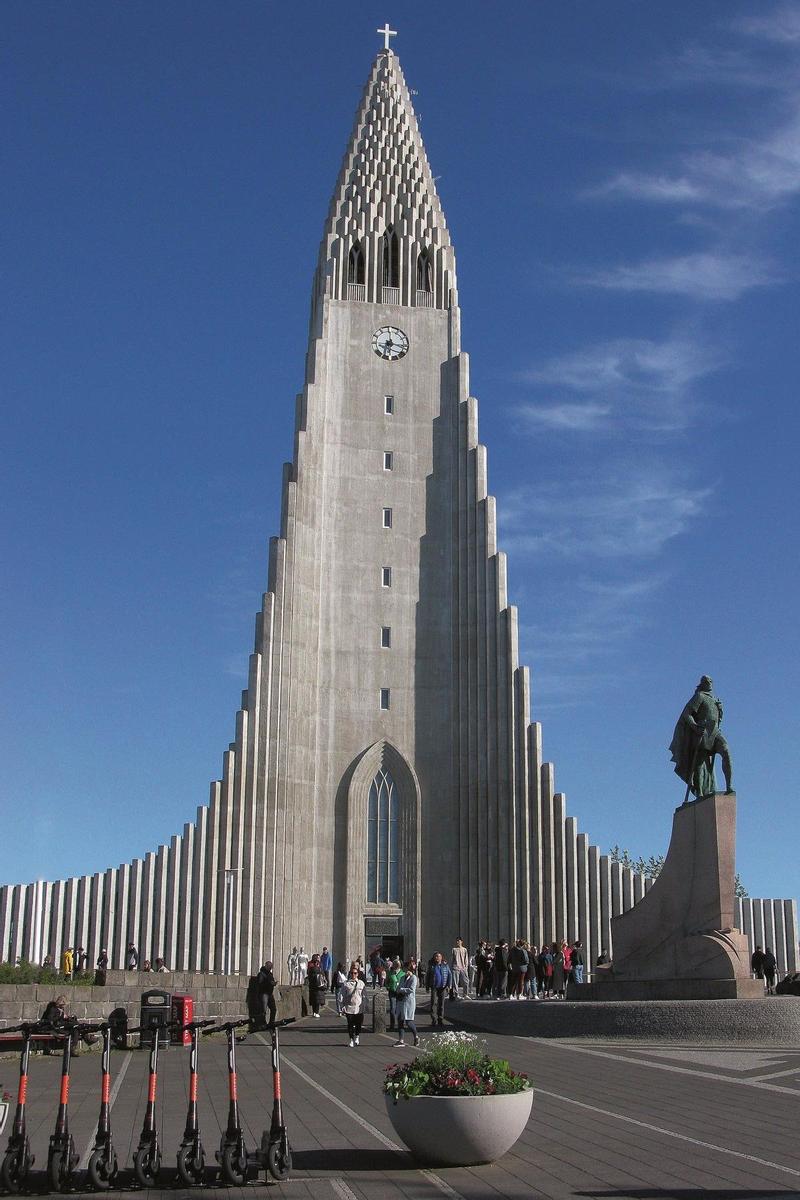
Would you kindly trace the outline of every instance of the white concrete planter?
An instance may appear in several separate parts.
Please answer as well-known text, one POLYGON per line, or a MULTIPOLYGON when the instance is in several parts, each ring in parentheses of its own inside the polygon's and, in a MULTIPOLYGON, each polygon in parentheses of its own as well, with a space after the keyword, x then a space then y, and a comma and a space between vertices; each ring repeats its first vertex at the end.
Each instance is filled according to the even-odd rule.
POLYGON ((423 1096, 399 1099, 396 1104, 391 1096, 385 1095, 387 1112, 397 1134, 417 1159, 431 1164, 468 1166, 495 1161, 504 1155, 520 1137, 530 1117, 534 1090, 529 1090, 509 1095, 437 1097, 423 1096))

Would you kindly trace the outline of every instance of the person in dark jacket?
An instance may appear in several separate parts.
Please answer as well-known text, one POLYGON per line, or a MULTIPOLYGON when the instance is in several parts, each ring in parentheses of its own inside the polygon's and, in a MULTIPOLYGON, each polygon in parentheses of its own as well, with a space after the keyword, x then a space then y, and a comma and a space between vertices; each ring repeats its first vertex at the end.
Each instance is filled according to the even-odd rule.
POLYGON ((451 985, 452 979, 452 973, 442 954, 438 951, 433 957, 433 961, 429 970, 428 986, 431 993, 431 1023, 443 1027, 443 1016, 445 1004, 445 997, 451 985))
POLYGON ((508 944, 505 939, 501 939, 496 946, 493 958, 493 993, 497 999, 505 996, 506 992, 509 962, 509 953, 508 944))
POLYGON ((761 946, 757 945, 751 957, 751 970, 755 978, 760 979, 764 979, 764 952, 761 946))
POLYGON ((102 948, 96 962, 96 968, 94 982, 95 986, 105 986, 106 982, 106 977, 108 965, 108 955, 106 949, 102 948))
POLYGON ((326 979, 320 963, 320 958, 319 954, 314 954, 310 960, 307 975, 309 986, 309 997, 313 1018, 320 1019, 320 1007, 324 1000, 324 995, 327 989, 326 979))
POLYGON ((521 999, 526 971, 528 966, 528 956, 522 939, 518 939, 511 948, 508 955, 509 969, 509 996, 513 999, 521 999))
POLYGON ((777 962, 775 956, 770 947, 766 947, 764 954, 764 961, 763 968, 767 994, 770 995, 774 994, 777 966, 777 962))
POLYGON ((273 962, 268 959, 260 968, 256 978, 258 987, 261 995, 264 1014, 269 1024, 274 1024, 276 1017, 276 1004, 274 993, 277 982, 274 975, 273 962))
POLYGON ((585 954, 580 940, 577 940, 573 945, 571 961, 574 982, 577 984, 583 984, 586 963, 585 954))

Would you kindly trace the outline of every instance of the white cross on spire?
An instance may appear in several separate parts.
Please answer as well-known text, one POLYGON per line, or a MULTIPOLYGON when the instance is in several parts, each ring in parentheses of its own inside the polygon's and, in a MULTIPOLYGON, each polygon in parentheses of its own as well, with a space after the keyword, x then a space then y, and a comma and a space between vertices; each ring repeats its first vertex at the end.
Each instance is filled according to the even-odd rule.
POLYGON ((384 34, 384 50, 390 51, 390 37, 396 36, 397 31, 390 29, 388 22, 386 22, 384 28, 376 30, 379 34, 384 34))

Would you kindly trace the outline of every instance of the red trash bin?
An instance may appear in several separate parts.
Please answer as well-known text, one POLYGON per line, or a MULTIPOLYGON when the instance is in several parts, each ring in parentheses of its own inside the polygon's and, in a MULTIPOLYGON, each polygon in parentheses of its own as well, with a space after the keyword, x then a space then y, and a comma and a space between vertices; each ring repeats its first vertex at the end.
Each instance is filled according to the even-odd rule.
POLYGON ((173 994, 171 1004, 171 1019, 172 1023, 171 1034, 171 1043, 175 1045, 191 1045, 191 1031, 181 1029, 181 1027, 193 1021, 193 999, 190 995, 173 994))

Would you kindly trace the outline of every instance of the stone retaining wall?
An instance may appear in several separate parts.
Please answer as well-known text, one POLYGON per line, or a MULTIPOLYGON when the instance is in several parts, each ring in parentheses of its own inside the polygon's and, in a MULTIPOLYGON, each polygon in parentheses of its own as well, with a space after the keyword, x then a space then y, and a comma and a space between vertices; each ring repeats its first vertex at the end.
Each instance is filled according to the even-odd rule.
MULTIPOLYGON (((218 1016, 226 1018, 247 1015, 246 996, 248 980, 246 976, 203 974, 194 972, 161 974, 115 971, 108 971, 106 986, 100 987, 60 983, 52 984, 0 984, 0 1028, 40 1017, 47 1003, 59 994, 67 995, 68 1013, 81 1019, 98 1020, 107 1016, 117 1007, 126 1008, 131 1024, 137 1023, 142 992, 158 988, 176 994, 185 994, 194 997, 195 1014, 200 1017, 218 1016)), ((308 1011, 308 988, 304 987, 280 986, 276 991, 278 1018, 291 1017, 299 1018, 308 1011)))

